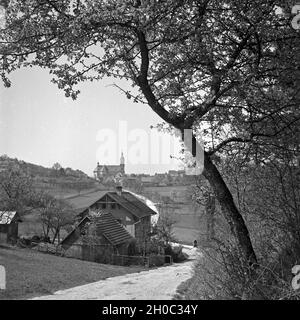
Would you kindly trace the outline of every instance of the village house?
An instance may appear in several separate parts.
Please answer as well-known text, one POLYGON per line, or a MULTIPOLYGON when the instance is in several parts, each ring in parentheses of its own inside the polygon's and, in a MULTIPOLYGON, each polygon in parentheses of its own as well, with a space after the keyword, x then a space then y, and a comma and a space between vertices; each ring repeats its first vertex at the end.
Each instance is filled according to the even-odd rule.
POLYGON ((111 213, 98 211, 99 212, 91 212, 89 216, 85 216, 65 238, 60 244, 65 253, 65 256, 68 256, 81 259, 103 263, 110 263, 112 260, 112 254, 127 255, 131 254, 131 251, 135 249, 135 240, 121 224, 117 222, 111 213))
POLYGON ((115 191, 98 191, 80 195, 66 199, 69 204, 74 208, 74 212, 76 216, 77 223, 81 222, 83 218, 87 217, 94 212, 110 213, 113 217, 132 237, 136 239, 138 245, 142 245, 150 236, 149 234, 151 230, 151 218, 157 213, 148 206, 148 205, 129 191, 123 191, 121 186, 117 186, 115 191))
POLYGON ((3 243, 14 243, 17 241, 18 235, 18 223, 22 221, 19 215, 16 211, 0 211, 0 244, 3 243))

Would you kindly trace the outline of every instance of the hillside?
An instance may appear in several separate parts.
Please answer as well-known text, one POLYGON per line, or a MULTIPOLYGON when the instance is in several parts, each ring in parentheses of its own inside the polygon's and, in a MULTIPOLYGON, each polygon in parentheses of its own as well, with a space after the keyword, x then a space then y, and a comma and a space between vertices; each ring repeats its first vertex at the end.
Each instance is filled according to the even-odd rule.
POLYGON ((85 193, 93 190, 102 189, 103 187, 100 183, 83 172, 79 170, 75 170, 71 168, 62 168, 57 162, 53 168, 48 168, 38 165, 26 162, 25 161, 3 155, 4 156, 0 156, 0 172, 11 167, 16 167, 25 172, 33 178, 36 189, 46 191, 54 196, 63 198, 81 193, 85 193))

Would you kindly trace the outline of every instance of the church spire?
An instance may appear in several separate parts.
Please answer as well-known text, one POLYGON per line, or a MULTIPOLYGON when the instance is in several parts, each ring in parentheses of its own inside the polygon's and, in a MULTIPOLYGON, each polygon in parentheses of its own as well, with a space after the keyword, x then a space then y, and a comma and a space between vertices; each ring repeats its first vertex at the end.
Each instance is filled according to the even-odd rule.
POLYGON ((123 153, 123 152, 122 150, 120 160, 120 164, 123 165, 125 164, 125 159, 123 153))
POLYGON ((121 152, 120 163, 121 173, 124 174, 125 174, 125 159, 123 153, 124 152, 121 152))

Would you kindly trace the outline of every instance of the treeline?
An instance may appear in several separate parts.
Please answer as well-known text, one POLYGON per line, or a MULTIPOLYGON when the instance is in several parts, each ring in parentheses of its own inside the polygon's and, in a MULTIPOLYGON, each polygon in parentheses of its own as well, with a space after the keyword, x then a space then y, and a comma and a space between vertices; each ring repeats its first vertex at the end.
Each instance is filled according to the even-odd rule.
POLYGON ((11 158, 6 155, 2 155, 0 158, 0 170, 1 172, 9 170, 19 170, 21 171, 34 180, 34 188, 42 190, 47 190, 55 195, 59 193, 60 194, 66 192, 75 192, 80 193, 85 190, 95 189, 99 188, 99 183, 80 170, 75 170, 71 168, 63 168, 59 163, 55 163, 51 168, 46 168, 42 166, 29 163, 25 162, 26 161, 11 158))
POLYGON ((26 162, 22 160, 15 158, 11 158, 6 155, 2 155, 0 158, 0 170, 4 170, 13 167, 18 167, 24 171, 28 174, 34 176, 46 177, 57 176, 71 176, 79 178, 89 178, 87 174, 80 170, 75 170, 69 167, 63 168, 60 164, 56 162, 51 168, 47 168, 42 166, 26 162))

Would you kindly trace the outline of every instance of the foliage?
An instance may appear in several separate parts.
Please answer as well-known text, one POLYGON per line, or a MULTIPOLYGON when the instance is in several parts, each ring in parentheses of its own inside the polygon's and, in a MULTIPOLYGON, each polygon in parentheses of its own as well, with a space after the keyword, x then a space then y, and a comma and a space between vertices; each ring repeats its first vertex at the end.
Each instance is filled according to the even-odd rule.
POLYGON ((41 194, 35 190, 33 180, 32 178, 17 166, 10 166, 5 170, 0 173, 0 188, 1 206, 1 210, 17 211, 22 214, 28 213, 34 208, 39 205, 39 201, 41 194))
MULTIPOLYGON (((54 76, 53 81, 69 96, 76 98, 78 91, 76 87, 80 81, 98 80, 106 76, 129 80, 140 89, 124 93, 135 101, 147 103, 163 120, 177 128, 189 128, 205 121, 208 125, 199 129, 211 154, 231 144, 240 143, 262 146, 270 139, 280 139, 281 134, 295 126, 298 120, 297 103, 299 96, 297 83, 291 81, 290 74, 296 72, 299 61, 299 38, 290 25, 289 15, 278 14, 276 5, 288 10, 286 1, 231 1, 166 1, 162 2, 150 1, 136 2, 124 1, 121 6, 119 1, 43 1, 14 1, 7 9, 7 28, 1 32, 2 76, 6 84, 10 84, 7 74, 20 67, 36 65, 49 68, 54 76)), ((252 155, 261 156, 262 148, 250 150, 252 155)))
MULTIPOLYGON (((290 266, 293 264, 290 258, 290 253, 288 254, 283 250, 279 259, 274 259, 271 263, 261 262, 260 267, 252 274, 245 271, 244 266, 241 262, 234 246, 227 243, 213 248, 207 248, 203 251, 204 255, 203 258, 198 260, 195 269, 194 276, 185 285, 186 289, 184 294, 186 299, 204 299, 213 300, 217 299, 250 300, 300 300, 299 292, 293 290, 291 284, 292 276, 290 266), (282 264, 285 258, 289 258, 289 273, 287 276, 287 269, 282 264)), ((299 252, 294 252, 299 258, 299 252)), ((291 246, 292 250, 296 248, 291 246)))
POLYGON ((161 243, 165 246, 169 245, 170 242, 174 242, 177 240, 176 239, 173 233, 173 226, 175 222, 175 220, 171 218, 172 217, 165 215, 167 216, 160 216, 156 224, 153 225, 151 234, 153 238, 154 237, 161 243))
POLYGON ((273 159, 262 165, 245 165, 242 156, 223 160, 221 169, 235 197, 236 202, 246 220, 258 259, 259 266, 254 273, 249 272, 241 261, 232 238, 216 229, 216 236, 209 247, 203 248, 204 259, 199 261, 195 269, 195 274, 190 284, 191 288, 186 290, 186 299, 296 299, 300 300, 299 293, 291 288, 291 280, 293 276, 291 272, 292 267, 300 263, 299 230, 300 199, 299 178, 299 166, 293 154, 281 151, 277 158, 273 159))
POLYGON ((74 218, 71 206, 65 201, 61 199, 56 199, 46 193, 41 200, 41 205, 39 209, 40 215, 40 220, 42 224, 45 237, 49 237, 49 233, 52 232, 52 243, 54 243, 56 239, 60 242, 60 233, 61 229, 70 226, 74 222, 74 218))
POLYGON ((187 255, 182 251, 183 249, 183 247, 181 245, 173 246, 169 244, 165 246, 165 255, 169 255, 172 257, 172 261, 176 263, 185 261, 187 259, 187 255))
POLYGON ((52 167, 53 170, 58 171, 63 168, 62 167, 57 161, 55 164, 54 162, 54 165, 52 167))

